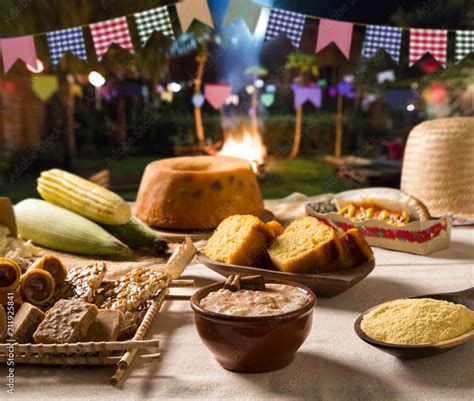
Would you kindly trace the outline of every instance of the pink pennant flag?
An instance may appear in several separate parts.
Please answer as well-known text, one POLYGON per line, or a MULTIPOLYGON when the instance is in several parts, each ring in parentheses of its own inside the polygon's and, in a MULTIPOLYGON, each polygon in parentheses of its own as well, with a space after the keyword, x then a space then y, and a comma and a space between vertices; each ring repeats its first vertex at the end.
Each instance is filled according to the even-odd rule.
POLYGON ((410 29, 410 39, 409 62, 410 67, 428 52, 442 65, 445 67, 447 58, 447 30, 423 29, 410 29))
POLYGON ((1 44, 2 54, 4 67, 4 71, 6 74, 18 59, 22 60, 29 65, 36 68, 37 64, 37 58, 34 40, 33 36, 25 36, 2 39, 1 44))
POLYGON ((351 43, 352 39, 353 27, 352 23, 333 20, 325 19, 320 19, 316 48, 315 52, 317 53, 328 45, 333 42, 341 51, 346 58, 349 59, 351 43))
POLYGON ((211 13, 208 4, 207 0, 184 0, 175 4, 181 27, 183 32, 187 32, 190 26, 194 19, 198 20, 212 28, 214 27, 211 13))
POLYGON ((133 46, 128 26, 126 16, 117 18, 97 23, 91 24, 90 25, 91 32, 98 59, 101 60, 112 43, 115 43, 131 53, 133 53, 133 46))
POLYGON ((216 109, 220 109, 232 92, 232 88, 231 85, 225 84, 206 84, 204 92, 206 100, 216 109))

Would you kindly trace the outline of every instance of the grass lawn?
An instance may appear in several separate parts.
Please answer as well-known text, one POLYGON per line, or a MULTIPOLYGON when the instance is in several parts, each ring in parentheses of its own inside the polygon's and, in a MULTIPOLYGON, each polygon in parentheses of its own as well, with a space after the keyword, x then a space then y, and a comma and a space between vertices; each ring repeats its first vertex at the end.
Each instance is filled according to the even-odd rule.
MULTIPOLYGON (((300 192, 310 196, 329 192, 336 192, 346 189, 345 185, 338 179, 334 168, 323 161, 318 159, 300 159, 268 162, 267 175, 260 182, 264 197, 268 199, 284 197, 294 192, 300 192)), ((154 158, 150 157, 129 157, 111 164, 112 185, 114 190, 126 199, 131 201, 135 199, 141 176, 145 167, 154 158)), ((0 195, 10 197, 14 203, 29 197, 38 197, 36 190, 36 173, 28 172, 11 184, 7 178, 0 190, 0 195)), ((106 167, 104 160, 88 160, 82 159, 78 164, 79 173, 85 176, 106 167), (94 169, 90 170, 92 165, 94 169)))

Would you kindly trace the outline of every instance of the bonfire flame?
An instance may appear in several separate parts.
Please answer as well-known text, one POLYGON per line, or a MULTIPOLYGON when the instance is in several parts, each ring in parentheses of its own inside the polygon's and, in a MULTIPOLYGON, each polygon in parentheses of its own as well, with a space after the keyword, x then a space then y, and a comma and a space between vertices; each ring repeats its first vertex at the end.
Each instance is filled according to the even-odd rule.
POLYGON ((225 140, 219 155, 224 156, 229 156, 238 157, 249 161, 255 173, 259 172, 260 167, 264 164, 267 151, 260 134, 258 133, 252 133, 246 130, 241 133, 236 133, 228 134, 225 140))

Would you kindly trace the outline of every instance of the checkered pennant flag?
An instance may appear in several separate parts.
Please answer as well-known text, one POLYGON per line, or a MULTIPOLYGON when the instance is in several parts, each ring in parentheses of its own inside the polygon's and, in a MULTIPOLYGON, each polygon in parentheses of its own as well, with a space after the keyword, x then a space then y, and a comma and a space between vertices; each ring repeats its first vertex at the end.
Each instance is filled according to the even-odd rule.
POLYGON ((85 62, 87 62, 87 55, 84 41, 83 32, 81 26, 73 28, 55 31, 47 33, 47 40, 50 53, 51 62, 54 68, 56 67, 65 53, 69 51, 85 62))
POLYGON ((285 10, 273 8, 275 9, 271 9, 264 41, 268 41, 277 36, 281 33, 285 33, 292 43, 294 47, 298 48, 299 47, 303 29, 305 20, 305 16, 301 14, 285 10))
POLYGON ((390 27, 384 26, 370 25, 366 27, 365 39, 363 45, 362 54, 364 58, 368 58, 372 56, 380 49, 384 49, 391 58, 398 64, 399 60, 401 43, 402 29, 397 27, 390 27))
POLYGON ((456 63, 457 63, 470 53, 474 51, 474 31, 458 30, 456 33, 456 42, 455 59, 456 63))
POLYGON ((410 39, 409 62, 409 66, 411 66, 415 63, 428 52, 442 65, 446 67, 447 53, 447 30, 423 29, 410 29, 410 39))
POLYGON ((174 39, 174 34, 169 13, 167 6, 161 7, 134 14, 141 44, 144 46, 154 31, 156 30, 161 32, 172 39, 174 39))
POLYGON ((91 33, 98 59, 101 60, 112 43, 115 43, 133 54, 133 46, 128 26, 126 16, 113 19, 93 24, 90 24, 91 33))

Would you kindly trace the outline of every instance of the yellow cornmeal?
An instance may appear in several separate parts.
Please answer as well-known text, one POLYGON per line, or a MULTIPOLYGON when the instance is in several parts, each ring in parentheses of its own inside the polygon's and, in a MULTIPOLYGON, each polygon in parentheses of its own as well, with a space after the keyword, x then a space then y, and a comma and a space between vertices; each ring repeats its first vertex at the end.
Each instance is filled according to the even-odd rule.
POLYGON ((364 315, 361 325, 362 330, 370 337, 376 340, 388 343, 397 344, 415 345, 439 342, 457 337, 474 329, 474 312, 462 305, 444 301, 427 298, 420 299, 402 299, 386 303, 364 315))

